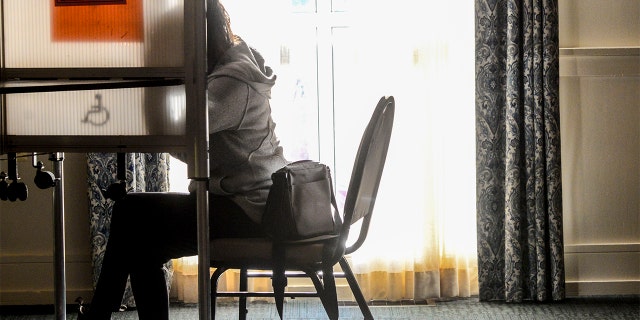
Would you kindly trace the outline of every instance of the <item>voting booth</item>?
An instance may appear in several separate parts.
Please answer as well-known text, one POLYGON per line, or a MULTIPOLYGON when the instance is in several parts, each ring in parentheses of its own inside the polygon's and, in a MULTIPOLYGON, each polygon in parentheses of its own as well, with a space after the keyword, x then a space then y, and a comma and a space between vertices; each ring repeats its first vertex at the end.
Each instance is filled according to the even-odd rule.
POLYGON ((17 182, 15 160, 21 153, 49 154, 54 164, 54 224, 54 264, 56 319, 66 319, 64 239, 64 192, 62 188, 64 152, 183 152, 187 154, 188 175, 197 181, 199 262, 201 267, 199 281, 200 319, 210 318, 208 266, 208 202, 206 182, 208 178, 208 145, 206 97, 206 8, 217 0, 0 0, 0 153, 7 162, 8 173, 2 178, 10 183, 17 182))
POLYGON ((145 150, 163 148, 157 151, 173 151, 184 147, 186 117, 184 31, 184 1, 166 0, 65 1, 61 0, 4 0, 2 19, 4 32, 2 78, 4 90, 3 103, 3 132, 2 151, 79 151, 100 149, 104 151, 118 147, 115 151, 128 149, 145 150))

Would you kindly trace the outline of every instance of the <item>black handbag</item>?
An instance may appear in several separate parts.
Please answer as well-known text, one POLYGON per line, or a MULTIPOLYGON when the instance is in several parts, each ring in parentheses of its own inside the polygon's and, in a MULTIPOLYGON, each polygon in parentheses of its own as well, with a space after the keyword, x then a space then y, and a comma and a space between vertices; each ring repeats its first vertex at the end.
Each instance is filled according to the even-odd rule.
POLYGON ((341 219, 337 206, 329 167, 321 163, 309 160, 303 160, 291 163, 272 174, 273 183, 269 192, 265 210, 262 220, 262 225, 266 234, 279 241, 292 241, 332 237, 337 236, 341 223, 341 219))

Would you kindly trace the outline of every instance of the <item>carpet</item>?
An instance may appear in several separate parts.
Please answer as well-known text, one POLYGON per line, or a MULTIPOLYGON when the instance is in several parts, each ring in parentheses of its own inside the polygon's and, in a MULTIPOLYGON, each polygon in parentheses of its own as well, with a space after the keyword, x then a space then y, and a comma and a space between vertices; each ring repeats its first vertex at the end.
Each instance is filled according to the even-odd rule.
MULTIPOLYGON (((538 303, 526 302, 517 304, 501 302, 479 302, 477 298, 461 299, 424 304, 402 303, 373 303, 370 307, 376 320, 422 319, 465 320, 469 319, 488 320, 508 319, 529 320, 583 319, 610 320, 640 320, 640 296, 607 296, 605 297, 589 297, 569 298, 559 302, 538 303)), ((317 320, 328 319, 318 299, 308 298, 298 298, 296 299, 287 299, 284 308, 284 319, 317 320)), ((258 302, 249 303, 247 319, 256 320, 278 319, 274 303, 258 302)), ((0 319, 7 320, 54 320, 53 313, 30 314, 0 307, 0 319)), ((198 320, 198 305, 172 304, 170 316, 172 320, 198 320)), ((217 304, 216 315, 217 320, 237 319, 237 303, 225 302, 217 304)), ((363 318, 357 305, 343 303, 340 307, 340 319, 359 319, 363 318)), ((135 309, 113 314, 113 320, 134 320, 138 319, 135 309)), ((76 320, 76 314, 70 310, 67 319, 76 320)))

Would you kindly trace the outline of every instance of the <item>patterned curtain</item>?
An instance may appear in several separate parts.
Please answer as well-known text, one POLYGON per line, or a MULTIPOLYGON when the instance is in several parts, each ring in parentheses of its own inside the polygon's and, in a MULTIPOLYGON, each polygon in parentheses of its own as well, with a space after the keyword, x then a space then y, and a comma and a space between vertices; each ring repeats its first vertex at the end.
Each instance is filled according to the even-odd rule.
MULTIPOLYGON (((88 171, 90 222, 90 232, 92 252, 93 276, 93 282, 94 288, 97 283, 101 268, 109 232, 113 201, 104 198, 101 190, 105 190, 113 183, 117 182, 117 167, 116 154, 110 153, 87 153, 88 171)), ((126 153, 126 160, 127 165, 126 174, 127 190, 139 192, 162 192, 169 191, 169 182, 168 178, 169 166, 169 155, 164 153, 126 153)), ((121 305, 128 307, 135 306, 130 286, 128 285, 121 305)), ((172 268, 170 262, 166 266, 165 271, 168 287, 171 283, 172 268)))
POLYGON ((504 300, 508 302, 559 300, 565 297, 562 216, 559 101, 558 5, 556 0, 476 0, 476 93, 477 211, 479 286, 480 300, 504 300))

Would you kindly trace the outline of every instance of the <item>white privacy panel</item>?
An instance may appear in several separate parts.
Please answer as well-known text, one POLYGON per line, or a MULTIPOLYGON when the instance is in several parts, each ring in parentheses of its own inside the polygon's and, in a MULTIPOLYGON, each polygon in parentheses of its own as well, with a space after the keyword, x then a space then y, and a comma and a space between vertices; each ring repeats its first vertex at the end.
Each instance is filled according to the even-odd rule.
POLYGON ((56 0, 4 0, 5 68, 54 68, 77 67, 179 67, 183 65, 184 58, 183 41, 183 0, 127 0, 125 4, 66 6, 55 6, 56 0))
POLYGON ((74 91, 28 93, 6 95, 6 120, 7 134, 11 136, 31 135, 56 136, 54 135, 87 136, 99 135, 103 136, 126 135, 185 135, 185 122, 186 110, 184 86, 170 86, 168 87, 159 87, 74 91))

